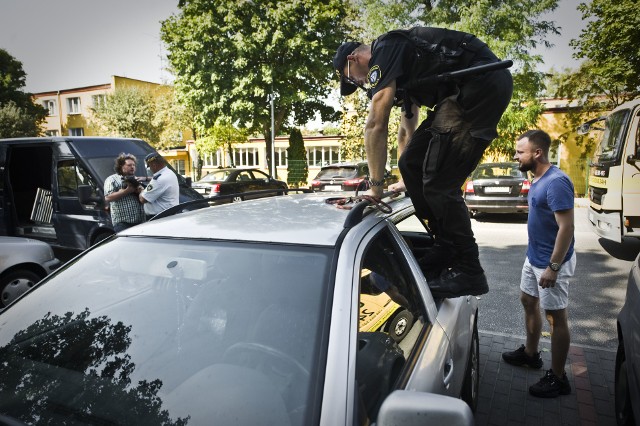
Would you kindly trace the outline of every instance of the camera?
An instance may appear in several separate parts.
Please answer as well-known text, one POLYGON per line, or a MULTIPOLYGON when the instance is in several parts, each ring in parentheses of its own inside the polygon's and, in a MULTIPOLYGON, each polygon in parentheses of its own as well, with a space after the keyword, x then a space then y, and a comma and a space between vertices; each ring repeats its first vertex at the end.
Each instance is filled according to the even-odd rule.
POLYGON ((125 189, 130 185, 136 188, 142 184, 137 180, 135 176, 128 175, 126 176, 122 176, 122 189, 125 189))

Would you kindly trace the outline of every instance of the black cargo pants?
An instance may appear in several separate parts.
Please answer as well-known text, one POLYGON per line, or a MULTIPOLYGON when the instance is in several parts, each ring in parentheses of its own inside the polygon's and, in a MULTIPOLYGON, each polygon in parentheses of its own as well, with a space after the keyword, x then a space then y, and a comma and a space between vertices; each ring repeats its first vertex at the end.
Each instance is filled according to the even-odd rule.
POLYGON ((475 274, 483 271, 480 265, 478 248, 472 231, 470 218, 462 196, 462 186, 467 178, 476 167, 492 139, 489 135, 495 132, 495 128, 511 97, 512 81, 509 72, 505 70, 475 78, 470 84, 460 86, 458 92, 442 100, 413 134, 399 161, 399 168, 405 185, 419 216, 428 221, 437 245, 451 256, 451 263, 467 274, 475 274), (494 84, 486 84, 489 78, 494 84))

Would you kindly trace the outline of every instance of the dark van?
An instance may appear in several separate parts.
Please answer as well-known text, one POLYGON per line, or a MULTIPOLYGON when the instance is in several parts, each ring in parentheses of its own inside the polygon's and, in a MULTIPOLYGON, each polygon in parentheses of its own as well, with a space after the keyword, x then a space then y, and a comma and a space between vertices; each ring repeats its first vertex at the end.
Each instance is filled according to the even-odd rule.
MULTIPOLYGON (((141 139, 82 137, 54 137, 47 138, 0 139, 0 235, 29 237, 47 242, 53 246, 83 250, 114 233, 110 217, 103 200, 103 190, 105 178, 114 173, 114 159, 122 152, 135 155, 138 163, 136 174, 145 177, 144 157, 155 150, 141 139), (80 195, 90 191, 90 197, 80 195)), ((188 181, 177 173, 180 189, 180 202, 202 199, 201 195, 191 188, 188 181)))

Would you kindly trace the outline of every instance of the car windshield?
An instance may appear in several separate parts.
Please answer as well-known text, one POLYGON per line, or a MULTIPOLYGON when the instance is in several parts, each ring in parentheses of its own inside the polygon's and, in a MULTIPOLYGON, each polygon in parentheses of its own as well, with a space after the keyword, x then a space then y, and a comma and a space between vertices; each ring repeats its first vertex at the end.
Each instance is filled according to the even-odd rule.
POLYGON ((508 178, 526 178, 525 173, 519 170, 517 163, 511 163, 507 164, 487 164, 478 166, 472 175, 472 179, 508 178))
POLYGON ((227 170, 221 170, 219 171, 215 171, 210 173, 202 178, 199 182, 215 182, 226 181, 232 172, 233 171, 227 170))
POLYGON ((630 110, 626 109, 612 114, 606 119, 604 132, 601 132, 601 138, 596 147, 593 157, 593 162, 598 163, 609 161, 615 161, 619 159, 622 151, 623 151, 625 130, 630 114, 630 110))
POLYGON ((316 179, 331 178, 345 178, 343 179, 355 178, 357 175, 357 169, 354 167, 328 167, 320 170, 320 171, 316 177, 316 179))
POLYGON ((329 264, 332 254, 330 249, 268 245, 121 237, 90 250, 0 314, 0 413, 28 424, 54 424, 70 418, 85 424, 211 424, 274 424, 305 425, 311 423, 310 413, 317 412, 323 373, 318 361, 324 351, 320 331, 324 329, 329 264))

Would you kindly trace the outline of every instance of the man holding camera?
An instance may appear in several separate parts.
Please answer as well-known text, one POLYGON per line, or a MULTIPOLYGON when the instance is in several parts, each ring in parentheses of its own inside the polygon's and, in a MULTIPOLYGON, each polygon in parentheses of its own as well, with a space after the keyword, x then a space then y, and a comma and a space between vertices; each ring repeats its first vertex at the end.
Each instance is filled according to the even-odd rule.
POLYGON ((136 166, 136 159, 134 155, 121 153, 115 160, 115 164, 114 169, 116 173, 108 177, 105 181, 104 186, 105 200, 109 205, 113 225, 116 233, 145 221, 145 214, 143 206, 138 197, 139 193, 144 189, 135 176, 136 166))

